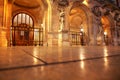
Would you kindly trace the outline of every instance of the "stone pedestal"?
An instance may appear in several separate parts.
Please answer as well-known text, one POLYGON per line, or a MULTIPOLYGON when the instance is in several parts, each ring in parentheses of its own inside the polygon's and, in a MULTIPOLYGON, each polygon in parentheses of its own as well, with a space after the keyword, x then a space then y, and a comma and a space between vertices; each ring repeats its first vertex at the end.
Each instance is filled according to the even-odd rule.
POLYGON ((69 32, 67 31, 62 31, 62 46, 70 46, 69 36, 69 32))
POLYGON ((70 45, 69 42, 69 35, 67 31, 62 31, 60 32, 49 32, 48 35, 48 42, 47 40, 48 44, 47 42, 48 45, 46 46, 60 46, 58 47, 65 46, 69 46, 70 45))
POLYGON ((61 33, 55 32, 50 32, 49 31, 48 36, 47 46, 58 46, 59 45, 58 42, 60 41, 59 38, 59 34, 61 33))

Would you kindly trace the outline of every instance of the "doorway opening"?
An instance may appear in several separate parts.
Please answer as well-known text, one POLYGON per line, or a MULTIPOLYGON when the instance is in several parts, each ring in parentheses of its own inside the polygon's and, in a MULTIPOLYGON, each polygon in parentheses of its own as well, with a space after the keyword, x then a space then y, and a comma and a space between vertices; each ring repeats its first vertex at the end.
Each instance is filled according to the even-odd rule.
POLYGON ((12 20, 11 32, 10 37, 11 35, 10 44, 12 46, 35 46, 33 45, 37 46, 36 45, 42 46, 43 44, 43 28, 38 27, 40 28, 35 28, 34 26, 34 22, 32 17, 25 13, 20 13, 16 15, 15 14, 15 18, 14 16, 12 20))

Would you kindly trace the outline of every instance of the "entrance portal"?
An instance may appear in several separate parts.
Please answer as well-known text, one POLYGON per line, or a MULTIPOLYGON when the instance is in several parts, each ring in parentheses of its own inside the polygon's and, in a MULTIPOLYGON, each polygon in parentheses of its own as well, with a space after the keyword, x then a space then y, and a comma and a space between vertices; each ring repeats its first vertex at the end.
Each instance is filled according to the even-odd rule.
POLYGON ((11 29, 11 38, 10 45, 17 46, 28 46, 39 45, 43 45, 43 29, 41 28, 34 28, 34 22, 32 18, 28 15, 24 13, 19 13, 21 14, 17 14, 13 19, 11 29))

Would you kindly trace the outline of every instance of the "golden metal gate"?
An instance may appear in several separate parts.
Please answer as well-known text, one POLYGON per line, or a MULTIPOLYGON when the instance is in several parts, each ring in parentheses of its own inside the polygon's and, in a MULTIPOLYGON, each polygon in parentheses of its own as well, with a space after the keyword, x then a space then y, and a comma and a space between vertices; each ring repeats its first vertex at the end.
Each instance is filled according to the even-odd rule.
POLYGON ((78 32, 70 31, 70 41, 71 45, 85 45, 85 36, 83 35, 86 35, 82 32, 78 32))
POLYGON ((21 26, 12 26, 11 29, 11 36, 10 45, 13 46, 37 46, 35 45, 43 46, 43 28, 38 28, 28 27, 25 23, 23 27, 23 25, 21 26))

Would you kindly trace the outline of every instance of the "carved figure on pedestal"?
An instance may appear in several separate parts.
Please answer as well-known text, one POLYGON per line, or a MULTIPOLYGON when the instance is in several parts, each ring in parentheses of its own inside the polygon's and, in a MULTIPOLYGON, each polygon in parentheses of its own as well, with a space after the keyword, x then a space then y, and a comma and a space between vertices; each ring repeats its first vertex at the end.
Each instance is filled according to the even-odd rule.
POLYGON ((59 22, 60 20, 60 25, 59 30, 62 30, 64 28, 65 20, 65 13, 63 9, 61 10, 60 11, 60 17, 59 22))

